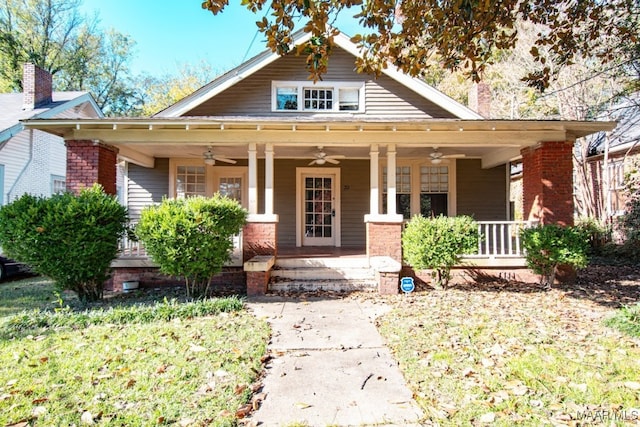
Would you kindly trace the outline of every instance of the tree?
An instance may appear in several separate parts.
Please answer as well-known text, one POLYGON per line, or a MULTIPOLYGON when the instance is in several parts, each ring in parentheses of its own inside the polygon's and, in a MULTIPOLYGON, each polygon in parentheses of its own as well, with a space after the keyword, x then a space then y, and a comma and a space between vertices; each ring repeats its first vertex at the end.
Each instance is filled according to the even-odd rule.
POLYGON ((77 293, 82 302, 91 302, 101 299, 103 294, 103 283, 107 278, 111 262, 117 255, 119 248, 119 241, 126 231, 127 217, 126 208, 121 205, 115 197, 105 194, 100 186, 96 184, 91 188, 83 190, 78 196, 68 193, 55 194, 49 198, 39 197, 26 194, 15 201, 0 208, 0 245, 9 256, 29 265, 35 272, 49 277, 55 281, 57 287, 62 290, 71 290, 77 293))
POLYGON ((128 64, 132 56, 135 43, 127 36, 112 30, 105 32, 98 25, 98 17, 90 19, 79 14, 80 0, 3 0, 0 4, 0 89, 7 91, 22 91, 22 66, 24 62, 32 62, 54 75, 54 89, 72 91, 77 90, 90 91, 106 114, 116 115, 126 115, 134 108, 129 104, 135 97, 135 88, 127 77, 129 73, 128 64))
POLYGON ((156 77, 148 75, 139 76, 137 80, 137 87, 141 88, 142 98, 141 114, 145 116, 150 116, 170 106, 181 99, 189 95, 213 79, 216 74, 209 63, 203 61, 197 64, 192 64, 186 63, 181 65, 176 75, 168 74, 160 77, 156 77))
MULTIPOLYGON (((258 29, 266 36, 268 48, 280 54, 286 54, 291 50, 292 34, 298 22, 302 21, 302 28, 313 35, 310 40, 298 48, 298 53, 306 55, 308 69, 314 81, 320 79, 325 72, 334 42, 335 31, 327 26, 335 21, 337 16, 352 8, 359 8, 355 16, 365 31, 352 37, 364 52, 356 63, 358 70, 377 73, 389 63, 412 76, 422 76, 432 67, 441 67, 450 71, 463 70, 474 80, 478 82, 496 50, 513 48, 519 37, 515 24, 520 20, 545 25, 547 30, 539 33, 528 51, 535 63, 524 77, 533 87, 540 89, 547 87, 556 70, 573 62, 576 56, 596 56, 605 61, 617 61, 622 53, 621 43, 638 40, 638 18, 639 6, 637 0, 593 0, 567 1, 541 0, 399 0, 288 0, 282 1, 242 0, 250 11, 257 12, 268 6, 271 10, 271 19, 264 17, 257 23, 258 29), (551 54, 550 58, 540 55, 540 49, 547 49, 551 54)), ((218 15, 230 0, 204 0, 201 7, 218 15)))
POLYGON ((212 198, 200 197, 190 197, 186 199, 166 199, 159 205, 146 207, 142 212, 135 231, 154 262, 158 264, 161 272, 165 274, 185 277, 187 297, 200 298, 207 296, 212 277, 222 270, 224 263, 229 259, 233 245, 231 237, 239 233, 246 221, 247 212, 234 200, 216 193, 212 198))

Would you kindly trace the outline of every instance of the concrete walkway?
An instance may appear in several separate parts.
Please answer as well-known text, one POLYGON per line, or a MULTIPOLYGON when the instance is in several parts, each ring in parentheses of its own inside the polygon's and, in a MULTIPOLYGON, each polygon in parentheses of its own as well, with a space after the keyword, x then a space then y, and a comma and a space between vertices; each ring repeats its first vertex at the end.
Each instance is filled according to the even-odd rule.
POLYGON ((351 298, 289 298, 267 296, 248 299, 248 306, 256 316, 266 318, 272 328, 272 337, 269 347, 272 358, 268 363, 263 392, 267 395, 261 406, 252 416, 253 423, 263 426, 307 425, 312 426, 370 426, 391 425, 404 426, 418 423, 422 415, 403 379, 399 369, 373 323, 377 317, 390 309, 386 304, 355 300, 351 298))

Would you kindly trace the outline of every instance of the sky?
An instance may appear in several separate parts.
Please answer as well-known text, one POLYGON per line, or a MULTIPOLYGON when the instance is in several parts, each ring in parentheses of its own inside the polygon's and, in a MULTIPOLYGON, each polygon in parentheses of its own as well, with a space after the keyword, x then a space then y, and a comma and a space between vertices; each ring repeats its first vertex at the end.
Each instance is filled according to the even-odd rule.
MULTIPOLYGON (((165 74, 174 74, 186 63, 194 65, 204 61, 210 64, 214 72, 219 73, 228 71, 266 49, 263 35, 257 32, 255 22, 264 16, 264 11, 254 14, 240 5, 240 0, 230 0, 229 4, 222 13, 215 16, 210 12, 201 8, 202 0, 83 0, 81 11, 90 15, 97 13, 100 19, 100 25, 105 30, 111 28, 128 35, 136 42, 136 50, 130 67, 134 75, 144 72, 157 76, 165 74)), ((338 27, 348 35, 354 34, 358 25, 345 18, 338 27)))

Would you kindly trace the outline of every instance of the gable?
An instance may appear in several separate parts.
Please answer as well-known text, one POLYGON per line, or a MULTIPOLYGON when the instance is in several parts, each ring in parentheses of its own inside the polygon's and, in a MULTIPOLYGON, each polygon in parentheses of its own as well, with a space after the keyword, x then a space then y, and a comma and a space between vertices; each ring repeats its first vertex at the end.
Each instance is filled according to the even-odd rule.
MULTIPOLYGON (((296 82, 307 87, 324 87, 334 84, 351 83, 364 84, 364 99, 365 105, 362 113, 349 113, 357 116, 388 118, 394 117, 437 118, 457 118, 453 114, 386 75, 376 78, 363 74, 359 74, 354 71, 354 56, 339 48, 331 56, 327 72, 322 81, 315 84, 308 80, 308 73, 305 67, 305 58, 292 53, 270 64, 231 87, 211 98, 195 108, 184 113, 183 116, 235 116, 288 117, 302 115, 314 115, 304 112, 273 111, 272 105, 273 89, 273 82, 296 82)), ((342 113, 336 112, 327 114, 338 116, 342 113)))
MULTIPOLYGON (((341 100, 340 85, 346 82, 361 82, 361 88, 366 82, 366 92, 358 88, 360 102, 356 112, 345 113, 338 103, 333 103, 333 111, 319 108, 311 112, 306 109, 308 98, 300 99, 307 89, 317 89, 308 78, 304 58, 293 53, 283 57, 269 51, 265 51, 216 79, 169 107, 157 113, 154 117, 171 118, 190 116, 266 116, 291 118, 292 114, 279 107, 277 111, 273 86, 278 82, 287 82, 289 93, 298 93, 297 111, 294 117, 307 117, 313 119, 319 112, 325 118, 365 118, 452 119, 479 120, 483 117, 422 81, 402 73, 392 66, 386 67, 378 78, 356 73, 354 62, 359 53, 356 45, 346 36, 340 33, 334 38, 335 48, 329 60, 328 71, 318 85, 329 86, 330 95, 341 100)), ((304 42, 310 35, 300 31, 294 36, 295 44, 304 42)), ((344 97, 353 98, 353 93, 344 97)))

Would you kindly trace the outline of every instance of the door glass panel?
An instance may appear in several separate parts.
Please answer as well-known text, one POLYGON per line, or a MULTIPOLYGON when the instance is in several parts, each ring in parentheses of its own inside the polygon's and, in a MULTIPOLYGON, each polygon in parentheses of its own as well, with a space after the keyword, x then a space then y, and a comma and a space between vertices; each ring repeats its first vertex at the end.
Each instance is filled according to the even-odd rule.
POLYGON ((332 190, 332 178, 328 177, 324 178, 305 178, 305 199, 304 203, 305 209, 305 222, 304 227, 305 233, 305 237, 332 237, 332 217, 333 213, 332 208, 333 199, 332 190))

